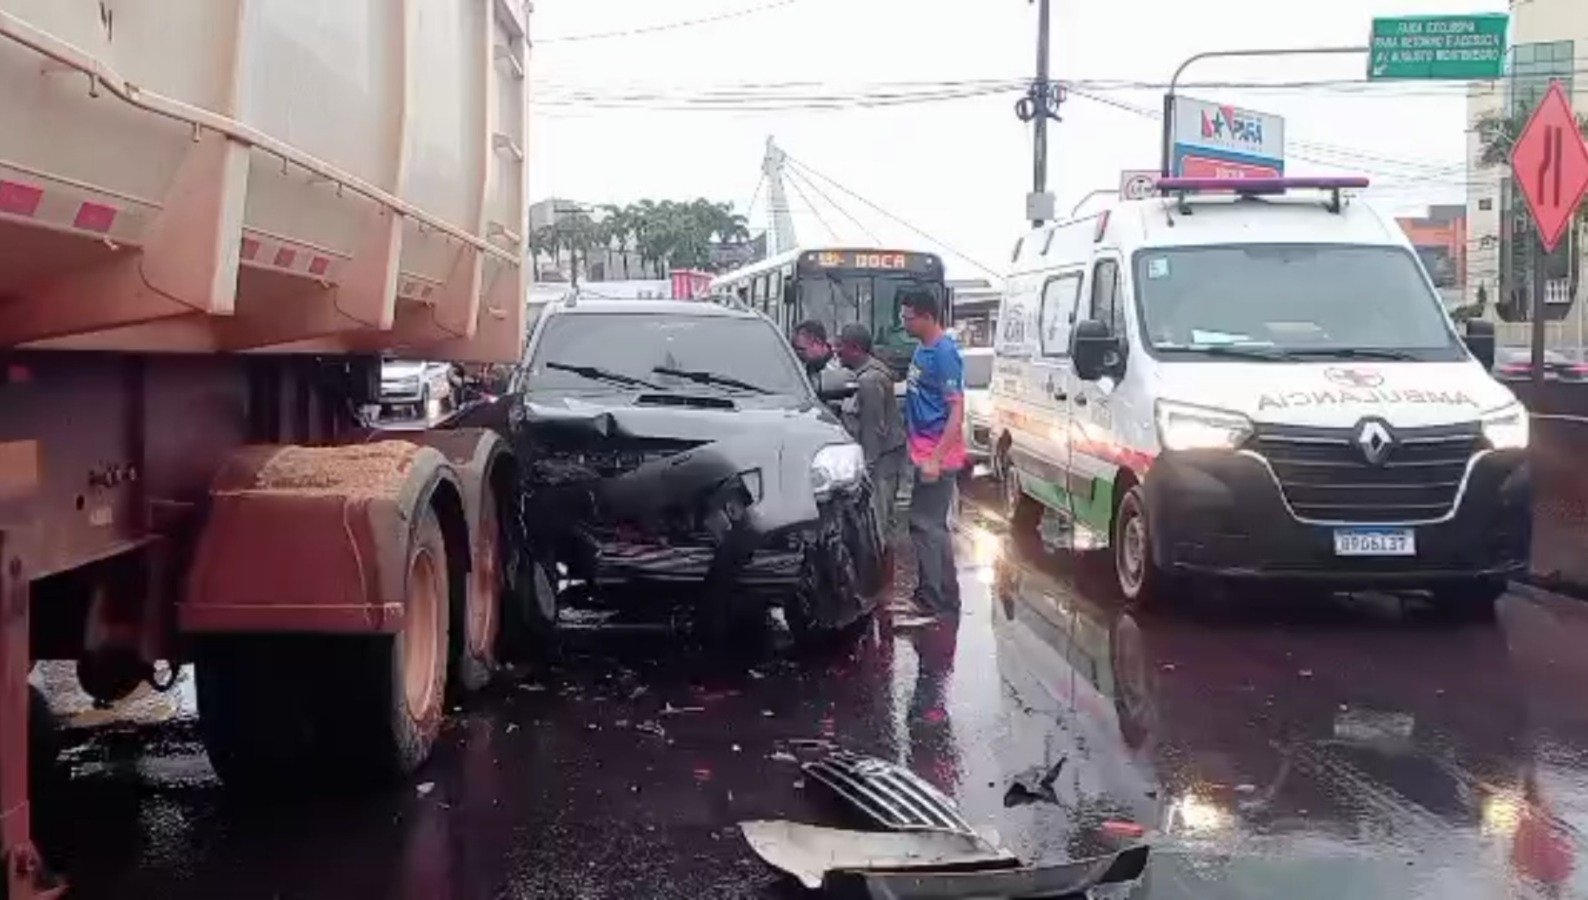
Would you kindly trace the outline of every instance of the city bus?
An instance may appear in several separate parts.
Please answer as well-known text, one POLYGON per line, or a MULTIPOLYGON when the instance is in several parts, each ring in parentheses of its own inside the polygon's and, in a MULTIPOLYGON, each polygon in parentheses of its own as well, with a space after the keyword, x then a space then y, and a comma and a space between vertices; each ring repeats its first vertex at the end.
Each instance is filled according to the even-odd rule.
POLYGON ((899 296, 904 290, 925 288, 943 304, 945 322, 951 322, 952 295, 945 284, 942 260, 934 254, 890 249, 813 247, 796 249, 721 275, 713 280, 709 289, 715 298, 731 297, 766 314, 789 335, 801 321, 822 321, 834 343, 841 327, 859 321, 872 331, 875 354, 903 377, 915 342, 905 333, 899 320, 899 296))

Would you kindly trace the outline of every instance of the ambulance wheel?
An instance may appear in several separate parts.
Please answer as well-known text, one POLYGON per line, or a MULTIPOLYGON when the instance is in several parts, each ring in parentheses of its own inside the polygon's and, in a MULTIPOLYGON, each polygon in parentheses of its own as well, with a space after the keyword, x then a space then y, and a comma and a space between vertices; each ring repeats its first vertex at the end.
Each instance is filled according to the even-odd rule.
POLYGON ((1158 604, 1166 599, 1172 588, 1171 577, 1153 563, 1151 549, 1151 526, 1143 493, 1139 486, 1134 486, 1124 495, 1115 514, 1112 539, 1114 570, 1120 592, 1127 601, 1144 607, 1158 604))
POLYGON ((1022 488, 1020 473, 1009 465, 1005 456, 1001 485, 1004 497, 1004 503, 1010 537, 1018 541, 1037 539, 1044 510, 1041 502, 1027 494, 1022 488))

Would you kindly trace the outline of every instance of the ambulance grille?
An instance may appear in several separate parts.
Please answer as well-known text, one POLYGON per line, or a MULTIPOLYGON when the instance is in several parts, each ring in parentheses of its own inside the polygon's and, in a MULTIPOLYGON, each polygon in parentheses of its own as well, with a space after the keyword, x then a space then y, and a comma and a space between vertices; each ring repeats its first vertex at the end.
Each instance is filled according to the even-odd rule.
POLYGON ((1442 519, 1453 511, 1472 458, 1486 446, 1478 423, 1390 430, 1393 441, 1385 457, 1375 465, 1357 441, 1358 429, 1260 425, 1247 447, 1267 460, 1288 503, 1299 518, 1307 521, 1361 523, 1419 522, 1442 519))

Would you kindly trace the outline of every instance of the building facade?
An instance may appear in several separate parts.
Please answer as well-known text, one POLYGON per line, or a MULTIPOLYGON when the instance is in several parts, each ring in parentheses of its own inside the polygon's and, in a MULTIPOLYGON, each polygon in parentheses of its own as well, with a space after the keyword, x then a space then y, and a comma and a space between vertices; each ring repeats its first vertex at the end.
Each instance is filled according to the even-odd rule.
MULTIPOLYGON (((1588 112, 1588 79, 1576 73, 1588 63, 1588 0, 1513 0, 1509 58, 1506 76, 1498 81, 1473 84, 1468 96, 1468 123, 1465 304, 1485 303, 1484 317, 1496 320, 1503 343, 1526 343, 1530 329, 1532 282, 1538 239, 1524 200, 1514 185, 1505 162, 1485 159, 1487 122, 1500 121, 1507 137, 1514 138, 1553 80, 1562 82, 1580 116, 1588 112)), ((1566 241, 1542 261, 1546 282, 1546 317, 1551 345, 1580 344, 1585 316, 1581 280, 1583 244, 1581 232, 1575 228, 1566 241)))

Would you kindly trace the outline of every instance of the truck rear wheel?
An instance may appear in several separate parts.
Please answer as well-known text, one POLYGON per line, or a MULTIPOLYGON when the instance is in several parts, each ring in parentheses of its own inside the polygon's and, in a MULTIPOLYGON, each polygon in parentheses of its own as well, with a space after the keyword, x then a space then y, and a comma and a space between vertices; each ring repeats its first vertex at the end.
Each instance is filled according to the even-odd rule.
POLYGON ((467 694, 481 689, 489 683, 498 667, 504 583, 503 567, 504 551, 503 533, 495 494, 488 486, 482 493, 474 557, 464 603, 457 607, 451 625, 459 636, 454 675, 458 690, 467 694))
POLYGON ((441 725, 447 671, 449 571, 446 546, 435 512, 427 506, 420 511, 408 552, 403 629, 397 635, 370 637, 312 636, 229 636, 208 638, 199 643, 197 683, 202 735, 213 766, 226 783, 246 789, 305 779, 392 780, 412 772, 426 760, 441 725))

